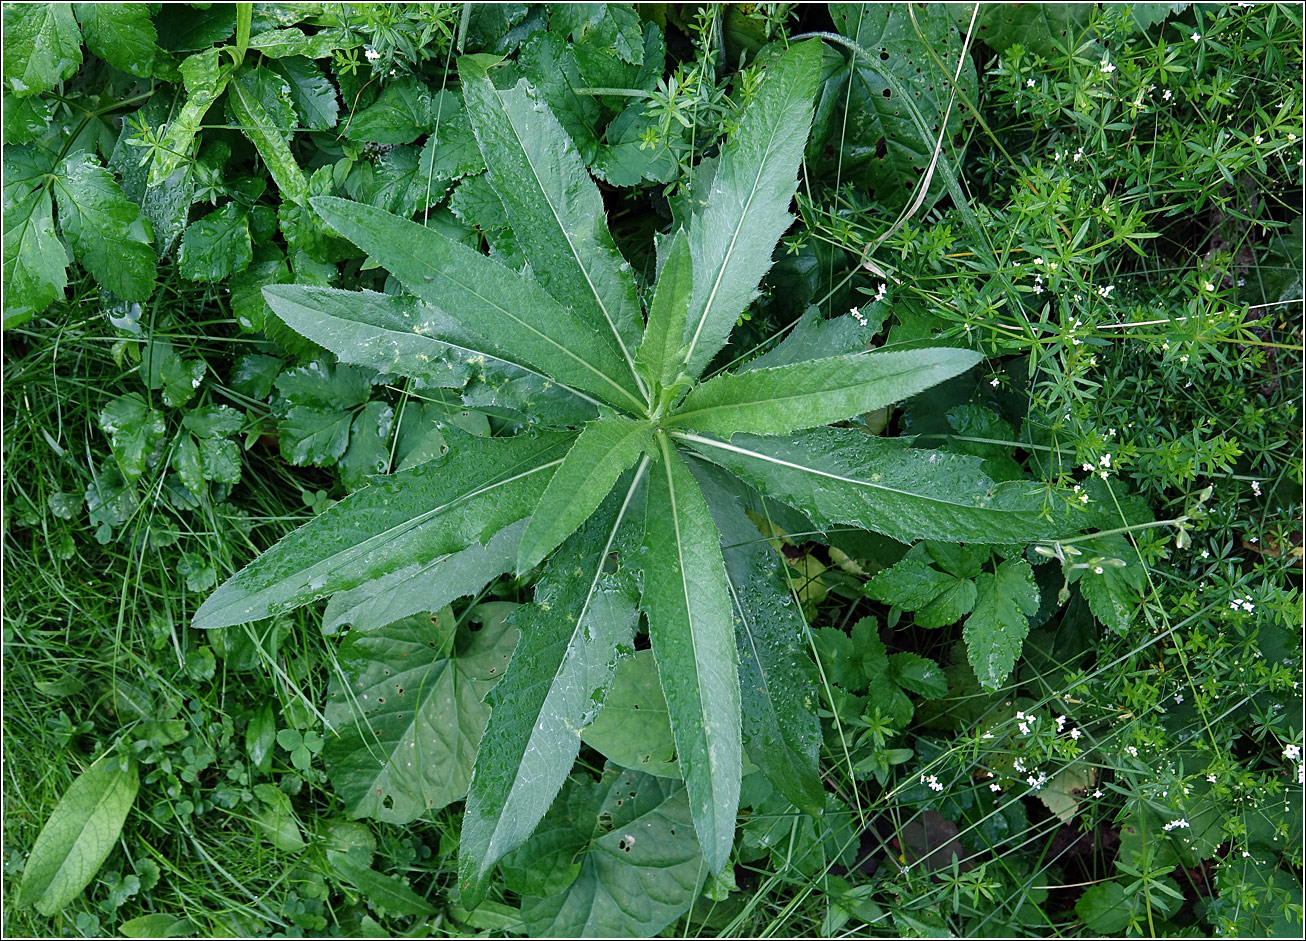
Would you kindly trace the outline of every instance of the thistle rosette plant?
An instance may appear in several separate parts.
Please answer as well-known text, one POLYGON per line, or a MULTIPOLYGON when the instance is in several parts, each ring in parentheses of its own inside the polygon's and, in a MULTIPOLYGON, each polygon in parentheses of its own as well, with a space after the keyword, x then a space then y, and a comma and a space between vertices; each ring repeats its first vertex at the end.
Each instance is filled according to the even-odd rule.
MULTIPOLYGON (((1060 534, 1040 483, 989 481, 973 457, 921 449, 853 427, 829 427, 902 399, 974 367, 981 355, 954 348, 865 353, 867 331, 852 317, 804 324, 770 352, 732 371, 701 379, 755 294, 784 230, 811 121, 821 57, 820 42, 809 40, 773 59, 716 161, 697 169, 705 196, 687 224, 658 243, 658 277, 646 299, 609 233, 598 189, 563 128, 526 82, 496 88, 493 56, 467 56, 459 62, 463 96, 490 178, 528 265, 520 272, 421 225, 359 203, 321 196, 311 205, 330 226, 372 256, 411 294, 401 296, 296 285, 266 287, 267 302, 285 323, 347 362, 410 377, 419 387, 460 387, 471 373, 534 423, 521 434, 488 438, 446 430, 447 453, 428 463, 377 478, 279 542, 215 591, 194 616, 198 628, 253 622, 330 595, 384 599, 387 617, 437 609, 511 569, 523 575, 545 561, 533 602, 512 615, 521 639, 489 700, 493 707, 471 775, 460 847, 462 904, 480 901, 496 862, 530 836, 571 771, 585 727, 599 714, 619 659, 632 652, 643 614, 669 712, 679 766, 706 868, 719 873, 731 855, 745 751, 781 794, 815 814, 826 801, 816 762, 820 733, 805 625, 773 555, 744 510, 774 500, 803 515, 817 531, 851 524, 909 543, 922 538, 1012 545, 1060 534)), ((999 630, 969 643, 980 680, 997 686, 1014 665, 1025 633, 999 630)))

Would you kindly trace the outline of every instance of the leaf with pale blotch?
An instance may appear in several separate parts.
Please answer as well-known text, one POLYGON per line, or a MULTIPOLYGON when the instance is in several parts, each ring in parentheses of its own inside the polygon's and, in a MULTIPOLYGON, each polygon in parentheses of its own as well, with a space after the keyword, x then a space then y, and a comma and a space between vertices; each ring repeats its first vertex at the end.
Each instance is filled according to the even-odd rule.
POLYGON ((339 733, 328 740, 322 756, 327 773, 350 815, 403 824, 464 797, 491 708, 483 700, 502 677, 517 641, 518 630, 506 621, 514 605, 498 602, 480 606, 472 615, 481 621, 480 629, 454 628, 451 617, 435 626, 427 617, 409 618, 374 631, 349 635, 338 652, 339 670, 328 691, 325 722, 339 733))

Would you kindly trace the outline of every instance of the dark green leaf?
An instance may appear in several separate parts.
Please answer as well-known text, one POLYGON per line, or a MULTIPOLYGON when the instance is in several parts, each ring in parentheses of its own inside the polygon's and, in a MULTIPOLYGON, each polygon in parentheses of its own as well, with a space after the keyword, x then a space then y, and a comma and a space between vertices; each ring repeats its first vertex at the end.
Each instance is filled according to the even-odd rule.
MULTIPOLYGON (((1003 53, 1014 43, 1019 43, 1029 52, 1049 58, 1061 51, 1072 52, 1080 47, 1085 38, 1086 27, 1094 15, 1094 3, 1020 3, 1016 4, 981 4, 977 27, 985 43, 996 52, 1003 53)), ((957 4, 950 10, 955 22, 968 26, 972 13, 972 4, 957 4)), ((1154 4, 1133 4, 1134 7, 1158 6, 1154 4)))
POLYGON ((336 126, 339 110, 338 96, 334 87, 321 70, 311 59, 296 55, 274 60, 269 63, 269 68, 286 80, 300 123, 305 127, 317 130, 325 130, 336 126))
POLYGON ((813 99, 821 54, 821 42, 813 40, 793 45, 779 62, 765 71, 765 77, 742 116, 737 130, 724 144, 707 205, 693 217, 689 229, 695 284, 687 323, 685 363, 691 376, 697 376, 722 346, 737 318, 757 293, 758 283, 771 265, 773 246, 792 221, 787 209, 797 186, 796 174, 811 124, 813 99))
POLYGON ((152 233, 138 206, 126 199, 114 178, 91 154, 73 154, 64 160, 55 179, 61 228, 78 260, 87 268, 101 285, 125 300, 142 300, 152 293, 156 271, 156 259, 152 233))
POLYGON ((99 423, 102 431, 111 436, 114 457, 120 469, 130 479, 139 478, 158 455, 168 426, 160 412, 150 408, 139 394, 131 393, 110 401, 100 412, 99 423))
POLYGON ((390 914, 427 917, 436 914, 436 908, 397 878, 379 873, 360 862, 350 853, 328 852, 328 861, 334 873, 356 887, 372 907, 390 914))
POLYGON ((87 48, 95 55, 117 68, 140 77, 149 77, 153 69, 157 35, 146 3, 76 3, 74 7, 87 48))
POLYGON ((964 634, 969 662, 982 685, 990 689, 998 689, 1013 669, 1029 630, 1029 617, 1038 612, 1039 596, 1030 565, 1022 560, 1010 559, 999 564, 995 573, 981 573, 977 578, 977 599, 974 611, 965 623, 964 634))
POLYGON ((737 434, 728 442, 678 432, 675 436, 763 492, 796 507, 822 528, 850 524, 877 531, 903 542, 929 538, 986 543, 1015 543, 1062 535, 1071 528, 1068 521, 1059 523, 1056 515, 1043 519, 1045 486, 1026 482, 995 484, 978 469, 979 458, 911 448, 902 440, 874 438, 859 431, 828 428, 770 437, 737 434))
POLYGON ((517 240, 540 283, 555 299, 578 314, 593 330, 609 332, 633 372, 633 355, 641 335, 642 320, 632 270, 617 250, 608 230, 602 199, 569 137, 525 81, 506 91, 496 90, 487 75, 485 57, 464 57, 459 64, 468 113, 489 172, 489 179, 505 208, 517 240))
POLYGON ((947 695, 948 691, 947 679, 941 667, 934 661, 913 653, 899 653, 889 657, 890 676, 893 681, 903 688, 929 699, 939 699, 947 695))
POLYGON ((67 268, 69 261, 66 249, 55 233, 51 195, 41 176, 51 169, 38 152, 26 147, 6 147, 3 157, 5 211, 3 217, 4 323, 8 325, 20 323, 43 311, 63 290, 67 283, 67 268))
POLYGON ((237 272, 244 270, 252 261, 253 253, 247 213, 235 203, 230 203, 189 224, 183 236, 178 259, 181 274, 193 281, 220 281, 237 272))
POLYGON ((465 548, 523 517, 535 506, 556 466, 560 464, 573 436, 553 433, 494 439, 476 438, 449 430, 451 451, 439 460, 383 478, 338 503, 285 538, 220 587, 196 612, 194 626, 205 628, 241 623, 267 617, 339 590, 351 589, 405 565, 421 564, 465 548))
POLYGON ((740 728, 740 691, 731 601, 718 532, 699 488, 684 461, 662 433, 658 435, 661 463, 651 473, 645 536, 642 605, 648 616, 650 641, 659 668, 696 829, 708 868, 717 873, 725 866, 733 841, 742 767, 740 728))
POLYGON ((678 426, 726 436, 745 430, 758 434, 781 434, 851 418, 906 398, 969 369, 983 358, 976 352, 946 348, 838 356, 787 365, 721 375, 694 388, 665 423, 668 427, 678 426))
POLYGON ((599 103, 591 96, 578 91, 590 84, 581 75, 574 53, 564 37, 555 32, 541 30, 532 35, 522 48, 519 63, 526 77, 548 104, 555 117, 568 134, 586 165, 592 164, 601 149, 595 128, 601 112, 599 103))
POLYGON ((431 92, 421 81, 413 77, 406 77, 387 84, 373 104, 354 114, 345 126, 344 135, 348 140, 389 144, 408 144, 431 129, 433 117, 431 92))
POLYGON ((74 72, 82 60, 81 47, 82 37, 72 11, 72 3, 19 4, 7 4, 3 9, 4 55, 3 75, 6 91, 19 98, 43 93, 74 72))
POLYGON ((283 92, 288 99, 290 90, 284 79, 265 69, 246 69, 237 74, 228 84, 228 104, 233 120, 254 144, 279 190, 283 200, 301 204, 308 198, 308 182, 287 146, 287 137, 292 129, 293 115, 289 107, 270 112, 264 101, 270 83, 277 83, 277 100, 283 92))
POLYGON ((482 701, 502 677, 517 640, 517 630, 505 620, 513 605, 498 603, 477 609, 483 621, 480 630, 454 629, 451 617, 434 626, 428 617, 409 618, 371 632, 349 635, 339 650, 340 672, 328 691, 326 722, 340 734, 328 740, 323 756, 331 780, 352 817, 370 817, 392 823, 406 823, 465 796, 473 763, 491 708, 482 701))
POLYGON ((349 445, 339 463, 341 478, 346 487, 352 491, 364 486, 371 475, 386 473, 390 466, 390 454, 388 439, 394 410, 386 403, 379 401, 370 401, 354 416, 349 435, 349 445))
POLYGON ((167 126, 167 131, 159 149, 155 151, 150 171, 149 181, 152 186, 160 185, 190 157, 194 140, 209 109, 223 93, 230 78, 231 67, 219 65, 218 50, 212 49, 188 57, 180 66, 187 93, 186 101, 167 126))
POLYGON ((604 701, 619 651, 630 649, 637 620, 636 592, 630 570, 606 571, 614 551, 619 558, 633 555, 635 547, 623 527, 643 486, 642 468, 612 494, 590 522, 563 545, 537 585, 534 604, 518 609, 513 619, 522 631, 522 642, 509 667, 506 683, 490 697, 494 709, 470 790, 461 836, 459 868, 462 897, 468 905, 481 900, 495 862, 526 840, 549 807, 574 762, 580 746, 579 731, 592 721, 604 701))
POLYGON ((270 772, 273 746, 276 735, 276 719, 272 704, 266 701, 253 715, 246 730, 245 739, 246 749, 251 765, 261 773, 265 774, 270 772))
POLYGON ((459 597, 474 594, 493 578, 512 569, 526 520, 522 520, 502 528, 484 546, 474 543, 462 551, 445 555, 429 563, 409 565, 353 589, 332 595, 323 617, 323 633, 334 634, 344 625, 351 625, 357 631, 369 631, 416 613, 438 611, 459 597))
POLYGON ((156 250, 160 255, 170 252, 186 226, 190 207, 195 193, 194 174, 180 167, 164 180, 154 185, 149 185, 149 160, 144 151, 128 142, 140 139, 140 132, 131 127, 133 121, 143 125, 148 133, 157 133, 169 122, 170 110, 160 95, 154 98, 132 116, 132 123, 125 119, 109 161, 109 169, 121 179, 122 190, 127 199, 137 204, 153 229, 156 250))
POLYGON ((51 917, 73 901, 90 882, 116 844, 139 787, 139 776, 134 762, 127 763, 115 753, 108 752, 78 776, 60 800, 43 827, 26 861, 18 891, 18 905, 34 905, 41 914, 51 917))
POLYGON ((847 314, 826 320, 822 319, 817 308, 809 307, 782 341, 773 349, 741 366, 738 371, 786 365, 836 355, 842 355, 864 351, 882 322, 883 314, 878 315, 878 319, 871 318, 868 311, 865 322, 847 314))
POLYGON ((642 410, 644 404, 635 392, 635 378, 610 337, 596 334, 581 318, 554 300, 536 283, 431 230, 367 206, 321 196, 313 200, 314 207, 335 228, 378 260, 414 294, 446 313, 468 330, 485 337, 512 359, 520 357, 560 383, 593 393, 628 408, 642 410))
POLYGON ((341 28, 327 28, 319 30, 310 37, 301 30, 291 26, 290 28, 266 30, 250 37, 249 47, 268 58, 276 60, 288 57, 305 57, 315 59, 331 56, 337 49, 348 49, 357 46, 360 41, 351 31, 341 28))

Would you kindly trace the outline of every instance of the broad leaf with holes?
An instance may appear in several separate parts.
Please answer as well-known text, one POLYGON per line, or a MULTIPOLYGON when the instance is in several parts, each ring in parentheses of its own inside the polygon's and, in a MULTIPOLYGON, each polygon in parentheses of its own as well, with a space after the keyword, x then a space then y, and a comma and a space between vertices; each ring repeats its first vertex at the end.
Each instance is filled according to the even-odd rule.
MULTIPOLYGON (((716 164, 715 179, 697 213, 659 245, 659 277, 644 297, 608 230, 597 188, 543 92, 528 80, 503 81, 493 61, 473 56, 460 64, 466 110, 488 172, 458 184, 452 206, 480 205, 492 246, 489 256, 446 234, 364 203, 320 197, 309 201, 326 222, 388 270, 405 297, 279 283, 263 293, 280 320, 348 362, 410 377, 421 387, 464 388, 463 401, 532 428, 512 436, 479 437, 440 427, 443 456, 372 482, 269 550, 217 590, 196 615, 196 626, 214 627, 267 617, 336 592, 326 626, 362 626, 346 642, 361 669, 365 650, 400 629, 384 620, 473 592, 512 565, 522 575, 544 562, 534 599, 511 618, 522 636, 503 684, 486 702, 493 709, 471 780, 458 860, 462 904, 479 904, 499 862, 527 895, 540 883, 527 843, 566 780, 586 727, 602 714, 615 674, 624 676, 618 703, 632 702, 628 678, 640 610, 645 611, 661 719, 674 746, 658 745, 659 772, 684 778, 632 778, 635 813, 621 797, 608 812, 632 824, 628 832, 594 833, 595 817, 560 829, 546 822, 539 853, 558 855, 561 840, 586 853, 579 869, 560 863, 567 892, 523 905, 528 930, 569 934, 658 932, 689 907, 704 872, 722 872, 732 855, 745 750, 779 792, 810 812, 827 806, 815 758, 821 730, 805 628, 777 556, 743 510, 756 504, 807 517, 822 531, 855 525, 910 542, 921 538, 1011 544, 1065 533, 1046 490, 1021 482, 997 485, 981 472, 978 458, 914 448, 828 423, 849 421, 972 369, 980 356, 957 348, 865 353, 873 331, 839 320, 828 330, 809 322, 752 368, 703 377, 757 290, 787 225, 823 54, 815 41, 796 44, 769 60, 716 164)), ((901 682, 934 693, 939 681, 926 664, 903 662, 901 682)), ((391 814, 359 780, 354 814, 391 814)), ((605 719, 593 735, 598 747, 621 753, 605 719)), ((432 803, 414 784, 412 812, 432 803)), ((367 734, 369 703, 353 705, 367 734)))

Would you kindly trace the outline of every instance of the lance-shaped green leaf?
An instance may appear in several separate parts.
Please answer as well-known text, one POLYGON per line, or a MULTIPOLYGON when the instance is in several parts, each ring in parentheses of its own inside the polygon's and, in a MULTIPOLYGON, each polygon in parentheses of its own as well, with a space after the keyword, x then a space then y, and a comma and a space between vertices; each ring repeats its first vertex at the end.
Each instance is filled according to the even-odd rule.
POLYGON ((664 425, 729 436, 742 430, 758 434, 785 434, 798 429, 811 428, 854 417, 908 397, 971 368, 983 357, 974 351, 943 348, 835 356, 788 365, 721 375, 693 389, 664 425))
POLYGON ((722 540, 728 586, 735 615, 737 648, 739 652, 743 742, 748 756, 787 799, 810 814, 819 815, 825 807, 826 796, 817 761, 821 737, 815 669, 805 638, 807 627, 781 572, 781 558, 748 518, 733 492, 743 486, 717 467, 701 460, 689 464, 701 487, 722 540))
POLYGON ((183 162, 190 158, 194 139, 201 127, 204 117, 225 89, 231 75, 232 66, 219 66, 218 49, 209 49, 187 57, 179 67, 187 93, 186 101, 169 124, 160 147, 154 151, 149 180, 150 186, 161 186, 183 162))
POLYGON ((145 299, 152 292, 156 271, 156 258, 151 227, 136 204, 126 198, 110 172, 101 166, 92 155, 83 153, 66 157, 55 180, 61 228, 77 257, 102 285, 120 297, 129 300, 145 299))
POLYGON ((527 839, 548 810, 578 755, 581 730, 595 718, 606 697, 620 649, 630 649, 637 620, 637 592, 628 567, 610 571, 613 550, 621 557, 634 555, 628 520, 640 510, 647 460, 625 485, 617 488, 583 528, 562 545, 537 585, 534 604, 519 609, 513 616, 523 635, 502 686, 491 697, 493 711, 469 791, 460 842, 460 882, 463 905, 479 903, 496 862, 527 839))
POLYGON ((797 186, 796 174, 812 121, 812 106, 821 60, 821 42, 814 40, 793 45, 775 65, 770 67, 741 118, 739 127, 724 145, 706 207, 692 218, 689 231, 695 283, 686 330, 684 357, 690 376, 697 376, 725 342, 737 318, 755 296, 761 278, 771 266, 773 247, 792 220, 787 210, 797 186))
POLYGON ((61 799, 42 829, 26 862, 18 894, 19 906, 34 905, 44 916, 53 916, 76 898, 89 883, 114 847, 139 787, 138 773, 134 761, 124 766, 120 756, 111 752, 102 756, 76 779, 61 799))
POLYGON ((463 93, 474 133, 487 164, 490 182, 502 202, 518 244, 543 287, 562 304, 577 312, 592 328, 611 335, 632 371, 643 321, 631 266, 623 259, 609 233, 602 198, 572 140, 524 79, 510 89, 496 90, 486 71, 497 60, 490 56, 467 56, 458 61, 463 93))
POLYGON ((308 181, 289 150, 283 130, 269 116, 253 89, 258 70, 244 70, 228 83, 228 101, 232 114, 245 134, 254 144, 278 187, 282 198, 302 205, 308 196, 308 181))
POLYGON ((358 587, 332 595, 323 616, 323 633, 334 634, 344 625, 350 625, 357 631, 369 631, 416 613, 438 611, 456 599, 477 592, 495 577, 512 569, 526 521, 522 519, 499 530, 485 545, 474 543, 461 551, 445 555, 425 564, 411 564, 358 587))
POLYGON ((657 662, 698 837, 710 870, 719 873, 729 857, 734 835, 742 766, 740 728, 740 691, 735 648, 733 617, 719 535, 699 488, 684 461, 662 433, 657 434, 661 463, 651 472, 646 525, 642 605, 648 616, 650 642, 657 662))
POLYGON ((923 538, 982 543, 1017 543, 1064 535, 1073 526, 1053 513, 1045 486, 1022 481, 996 484, 982 472, 979 457, 912 448, 903 440, 876 438, 854 430, 822 428, 769 437, 737 434, 727 442, 683 432, 675 436, 766 494, 797 508, 821 528, 849 524, 877 531, 906 543, 923 538))
POLYGON ((672 239, 649 308, 649 319, 643 340, 636 353, 636 366, 648 383, 670 388, 680 374, 684 332, 693 286, 692 258, 687 237, 682 229, 672 239))
POLYGON ((643 409, 644 402, 636 393, 635 376, 609 336, 598 334, 577 315, 554 300, 539 284, 436 232, 373 207, 329 197, 317 197, 311 203, 331 226, 371 255, 412 292, 451 317, 463 327, 489 340, 499 355, 525 361, 565 385, 590 392, 625 409, 643 409))
POLYGON ((551 480, 538 507, 534 510, 519 548, 517 563, 518 574, 528 572, 590 516, 608 494, 622 473, 635 463, 639 456, 654 449, 650 424, 609 413, 586 425, 551 480))
POLYGON ((573 436, 552 432, 506 438, 480 438, 448 429, 445 434, 451 450, 443 458, 383 478, 346 498, 286 537, 217 589, 197 610, 193 623, 198 628, 220 627, 269 617, 337 591, 353 588, 406 564, 423 563, 487 539, 499 529, 526 516, 537 503, 573 436))

